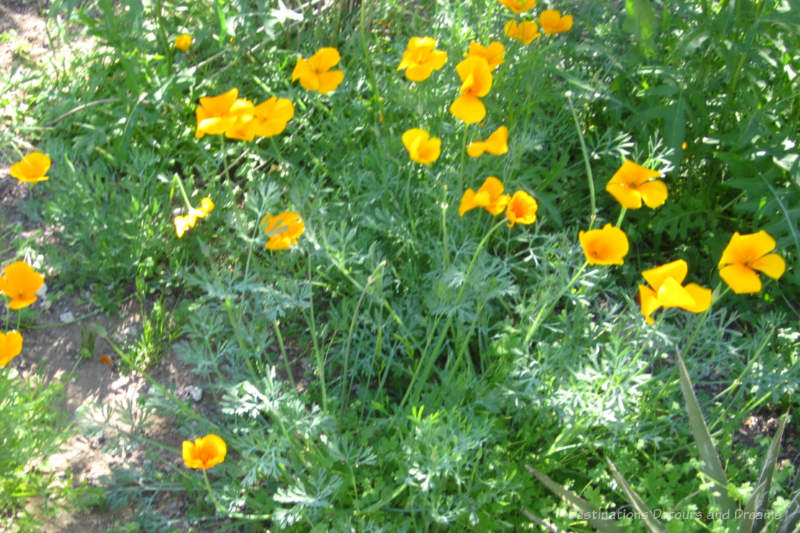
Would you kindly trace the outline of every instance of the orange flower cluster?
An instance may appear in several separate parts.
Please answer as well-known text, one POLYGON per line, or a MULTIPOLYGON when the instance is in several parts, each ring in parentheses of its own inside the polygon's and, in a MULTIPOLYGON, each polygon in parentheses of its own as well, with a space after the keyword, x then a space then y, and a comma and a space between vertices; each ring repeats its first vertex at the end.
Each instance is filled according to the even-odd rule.
MULTIPOLYGON (((37 301, 37 294, 44 284, 44 277, 38 273, 25 261, 17 261, 6 266, 0 276, 0 292, 9 298, 8 305, 10 309, 17 310, 27 307, 37 301)), ((15 357, 21 353, 24 339, 19 331, 9 331, 5 333, 0 332, 0 367, 4 367, 15 357)))
MULTIPOLYGON (((720 276, 735 293, 752 293, 760 291, 763 286, 757 272, 761 272, 774 279, 780 278, 786 269, 784 258, 773 252, 776 246, 775 240, 763 230, 753 234, 741 235, 736 231, 723 252, 718 265, 720 276)), ((639 285, 639 300, 642 314, 648 323, 653 324, 652 314, 660 308, 678 308, 697 313, 706 311, 712 304, 712 291, 693 283, 682 285, 688 271, 688 265, 682 258, 641 272, 648 285, 639 285)), ((661 172, 650 169, 626 159, 606 185, 606 189, 619 203, 623 209, 639 209, 643 204, 651 208, 656 208, 664 204, 668 197, 668 190, 663 181, 661 172)), ((607 223, 605 228, 579 232, 579 239, 588 263, 592 265, 623 264, 623 257, 628 253, 629 245, 625 232, 607 223)))
MULTIPOLYGON (((512 19, 507 22, 504 28, 505 34, 510 38, 521 42, 526 45, 541 37, 542 33, 549 34, 561 33, 571 30, 574 18, 570 15, 563 15, 557 10, 547 9, 540 13, 538 19, 539 24, 530 20, 517 21, 512 19)), ((519 15, 533 8, 536 4, 536 0, 498 0, 500 4, 510 9, 514 14, 519 15)))
POLYGON ((255 105, 251 101, 238 98, 238 89, 234 88, 217 96, 200 98, 200 104, 196 111, 197 123, 194 136, 201 138, 207 135, 225 134, 228 138, 251 141, 256 137, 270 137, 283 132, 288 122, 294 115, 294 108, 290 100, 273 96, 261 104, 255 105))
POLYGON ((501 181, 493 176, 489 176, 477 191, 468 188, 462 197, 459 208, 459 215, 463 216, 466 212, 477 207, 483 208, 494 216, 498 215, 505 210, 508 221, 508 227, 512 227, 517 223, 525 225, 533 224, 536 220, 538 205, 535 199, 525 191, 520 190, 515 192, 513 196, 503 193, 504 187, 501 181))

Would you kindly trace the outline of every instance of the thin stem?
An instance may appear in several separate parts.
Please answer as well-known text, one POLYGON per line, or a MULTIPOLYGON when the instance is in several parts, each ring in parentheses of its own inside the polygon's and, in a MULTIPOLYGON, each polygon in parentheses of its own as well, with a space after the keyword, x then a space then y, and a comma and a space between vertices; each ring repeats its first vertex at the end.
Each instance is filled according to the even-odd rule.
POLYGON ((275 332, 276 338, 278 342, 288 379, 289 379, 293 387, 296 391, 296 383, 294 379, 290 364, 281 333, 280 334, 279 324, 277 320, 273 320, 273 327, 275 332))
POLYGON ((615 225, 618 229, 619 228, 622 222, 625 217, 627 210, 628 209, 623 207, 621 210, 618 218, 615 225))
POLYGON ((173 182, 176 182, 177 184, 183 199, 189 211, 193 208, 185 189, 179 174, 175 173, 173 176, 173 182))
POLYGON ((164 50, 164 53, 167 60, 168 72, 172 71, 173 58, 172 54, 172 50, 169 43, 163 21, 162 12, 162 0, 156 0, 156 18, 159 30, 158 35, 164 50))
POLYGON ((225 146, 225 141, 224 137, 220 134, 220 147, 222 155, 224 165, 225 173, 225 177, 229 180, 231 179, 230 170, 226 153, 225 146))
POLYGON ((462 147, 460 156, 460 160, 458 180, 458 190, 459 192, 463 191, 463 174, 465 162, 465 155, 467 147, 467 141, 469 128, 469 124, 465 125, 463 137, 462 142, 462 147))
POLYGON ((585 261, 584 263, 573 276, 570 280, 548 303, 543 306, 537 315, 533 323, 528 330, 525 337, 525 345, 529 342, 531 338, 541 324, 545 317, 547 316, 558 301, 575 283, 578 279, 580 275, 588 265, 588 261, 585 261))
POLYGON ((589 228, 591 230, 596 219, 596 203, 594 181, 585 141, 576 112, 573 106, 571 99, 568 94, 567 98, 569 105, 578 134, 586 171, 590 195, 590 221, 589 228))
MULTIPOLYGON (((419 396, 416 392, 418 377, 422 375, 421 383, 426 381, 429 376, 435 361, 444 343, 456 312, 449 314, 436 343, 433 350, 429 351, 426 349, 422 355, 408 387, 400 405, 402 408, 414 390, 414 397, 419 396)), ((455 300, 453 307, 455 308, 459 306, 469 282, 470 276, 478 256, 485 246, 493 233, 500 227, 506 223, 504 219, 493 225, 485 235, 478 245, 469 265, 463 282, 455 300)))
POLYGON ((360 32, 362 49, 367 67, 369 81, 374 93, 374 97, 378 105, 378 121, 381 121, 383 116, 383 106, 381 97, 377 85, 376 78, 369 52, 366 40, 365 17, 366 19, 366 6, 367 2, 361 0, 360 5, 360 32))
MULTIPOLYGON (((316 326, 314 314, 313 287, 309 283, 309 309, 310 319, 308 320, 310 332, 312 337, 313 348, 319 377, 321 385, 322 402, 323 410, 327 412, 327 395, 325 377, 325 371, 321 353, 320 352, 318 344, 316 326)), ((308 278, 310 283, 311 277, 311 257, 309 253, 308 268, 308 278)))

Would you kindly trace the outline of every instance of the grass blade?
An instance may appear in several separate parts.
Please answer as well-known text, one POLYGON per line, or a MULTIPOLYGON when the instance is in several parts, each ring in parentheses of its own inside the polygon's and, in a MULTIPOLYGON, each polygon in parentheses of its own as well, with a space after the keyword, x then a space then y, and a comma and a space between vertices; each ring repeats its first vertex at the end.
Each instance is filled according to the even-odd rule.
POLYGON ((783 434, 787 419, 787 415, 784 415, 781 419, 779 426, 774 436, 770 446, 755 489, 745 508, 739 530, 740 533, 749 533, 761 530, 763 523, 763 516, 756 513, 764 513, 766 505, 766 498, 768 494, 779 452, 783 434), (762 516, 756 521, 755 516, 762 516))
POLYGON ((626 497, 635 509, 644 522, 649 531, 656 533, 660 533, 667 532, 665 528, 655 517, 645 503, 631 487, 618 470, 612 461, 606 457, 607 462, 615 479, 622 489, 626 497))
MULTIPOLYGON (((530 472, 543 484, 552 492, 561 498, 561 499, 581 512, 584 517, 601 516, 601 513, 596 510, 585 500, 573 492, 566 489, 554 481, 546 475, 534 469, 534 468, 526 464, 526 469, 530 472)), ((584 518, 587 522, 599 531, 613 533, 622 533, 624 530, 613 524, 611 520, 596 518, 584 518)))
POLYGON ((779 524, 776 533, 797 533, 798 529, 800 529, 800 491, 798 491, 787 508, 780 523, 779 524))
POLYGON ((684 362, 681 355, 676 353, 680 378, 680 386, 684 397, 691 430, 697 445, 699 455, 703 463, 703 472, 717 483, 712 491, 720 511, 723 515, 734 516, 736 512, 737 506, 729 496, 727 490, 727 479, 701 410, 684 362))

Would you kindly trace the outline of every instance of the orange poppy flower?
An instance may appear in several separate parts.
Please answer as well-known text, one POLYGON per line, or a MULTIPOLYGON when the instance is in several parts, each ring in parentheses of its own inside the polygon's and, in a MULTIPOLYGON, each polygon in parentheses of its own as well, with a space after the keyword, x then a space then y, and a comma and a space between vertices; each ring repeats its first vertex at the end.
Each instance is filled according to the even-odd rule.
POLYGON ((760 291, 762 287, 762 283, 756 271, 762 272, 773 279, 779 279, 785 271, 786 265, 784 259, 779 255, 771 252, 776 246, 775 240, 766 232, 762 230, 756 233, 741 235, 736 231, 725 248, 718 264, 721 277, 735 293, 754 293, 760 291))
POLYGON ((516 223, 527 225, 534 223, 536 220, 536 214, 538 209, 538 205, 535 199, 528 193, 520 190, 515 192, 511 198, 506 209, 506 215, 509 221, 508 227, 513 227, 516 223))
POLYGON ((477 207, 481 207, 487 210, 493 215, 498 215, 505 209, 511 197, 507 194, 503 194, 504 186, 495 176, 488 176, 476 193, 473 189, 468 189, 462 197, 459 209, 459 215, 462 216, 467 211, 477 207))
POLYGON ((227 451, 227 447, 225 441, 220 437, 214 434, 210 434, 206 436, 198 438, 193 442, 189 441, 183 441, 182 446, 182 455, 186 466, 190 468, 207 470, 224 461, 227 451))
POLYGON ((657 178, 661 177, 661 172, 654 170, 648 169, 627 159, 612 177, 606 185, 606 191, 613 195, 624 208, 631 209, 637 209, 641 207, 643 201, 650 208, 658 207, 664 203, 668 196, 667 188, 663 181, 657 178))
POLYGON ((305 89, 315 91, 325 94, 332 91, 338 87, 343 80, 344 76, 343 72, 339 70, 329 70, 333 67, 340 61, 340 55, 337 49, 332 47, 327 47, 319 50, 308 59, 299 58, 293 71, 292 76, 292 82, 299 79, 300 83, 305 89))
POLYGON ((491 89, 493 78, 487 61, 483 57, 469 56, 455 67, 462 82, 460 91, 461 95, 452 103, 449 109, 453 115, 468 124, 477 123, 486 116, 486 108, 479 98, 487 95, 491 89))
POLYGON ((566 15, 562 16, 558 10, 543 10, 540 14, 538 20, 543 32, 547 34, 561 33, 570 30, 573 24, 573 19, 572 15, 566 15))
POLYGON ((12 299, 9 303, 10 309, 20 309, 29 306, 38 299, 36 294, 44 283, 44 277, 39 274, 29 265, 23 261, 17 261, 5 267, 2 277, 0 277, 0 290, 12 299))
POLYGON ((623 259, 629 250, 629 243, 625 232, 609 223, 601 229, 597 229, 579 232, 579 239, 588 263, 591 265, 607 265, 616 264, 620 265, 624 263, 623 259))
POLYGON ((651 325, 654 321, 651 316, 657 309, 675 307, 697 313, 707 310, 711 306, 712 291, 693 283, 683 286, 682 284, 688 272, 688 265, 684 260, 680 259, 642 272, 643 277, 647 280, 649 287, 645 285, 639 285, 639 296, 642 314, 651 325))
POLYGON ((470 143, 467 147, 467 152, 470 157, 478 157, 485 152, 496 155, 501 155, 508 152, 508 128, 505 126, 501 126, 488 137, 486 141, 478 141, 470 143))
POLYGON ((10 167, 10 174, 20 182, 34 183, 50 179, 46 175, 51 165, 51 159, 45 154, 41 152, 33 152, 28 154, 21 160, 10 167))
POLYGON ((0 334, 0 367, 4 367, 15 357, 21 353, 23 342, 23 337, 18 331, 10 331, 4 335, 1 331, 0 334))

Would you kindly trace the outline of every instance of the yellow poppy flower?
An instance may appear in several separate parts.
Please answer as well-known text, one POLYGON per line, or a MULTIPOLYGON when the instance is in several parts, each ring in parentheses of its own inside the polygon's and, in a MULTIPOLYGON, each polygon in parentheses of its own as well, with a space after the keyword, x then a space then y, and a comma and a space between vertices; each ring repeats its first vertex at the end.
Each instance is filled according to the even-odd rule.
POLYGON ((453 115, 468 124, 476 123, 483 119, 487 113, 484 105, 479 98, 487 95, 491 88, 493 78, 487 61, 482 57, 470 56, 459 63, 456 67, 457 72, 462 82, 460 91, 461 95, 452 103, 449 109, 453 115))
POLYGON ((509 20, 504 27, 504 32, 508 37, 521 42, 526 45, 530 43, 541 36, 536 23, 527 20, 518 24, 515 20, 509 20))
POLYGON ((626 159, 622 166, 616 172, 606 185, 606 191, 613 195, 624 208, 637 209, 641 207, 643 201, 648 207, 653 208, 660 206, 666 201, 668 194, 666 185, 658 178, 662 176, 659 171, 648 169, 626 159))
POLYGON ((302 58, 298 59, 292 74, 292 82, 299 79, 301 86, 308 90, 317 91, 324 94, 334 91, 343 80, 345 74, 339 70, 329 70, 340 61, 340 55, 337 49, 332 47, 327 47, 319 50, 307 60, 302 58))
POLYGON ((273 97, 255 107, 255 127, 254 132, 256 136, 263 137, 270 137, 279 134, 284 131, 289 120, 293 118, 294 112, 294 108, 292 103, 289 99, 273 97))
POLYGON ((20 182, 24 182, 33 183, 47 180, 50 178, 46 175, 51 165, 51 159, 45 154, 41 152, 33 152, 28 154, 21 160, 10 167, 10 174, 20 182))
POLYGON ((504 47, 500 42, 494 41, 492 42, 486 47, 474 41, 470 43, 469 51, 466 55, 467 57, 472 56, 483 57, 487 62, 489 66, 492 70, 504 62, 503 58, 504 54, 504 47))
POLYGON ((304 223, 299 214, 288 211, 275 216, 267 214, 260 223, 264 226, 264 231, 269 237, 266 248, 272 250, 288 249, 297 243, 297 239, 301 236, 304 231, 304 223))
POLYGON ((430 37, 412 37, 409 42, 397 70, 405 70, 405 77, 411 81, 420 82, 431 76, 433 70, 438 70, 442 68, 446 62, 447 58, 447 52, 435 49, 436 44, 436 40, 430 37))
POLYGON ((184 52, 185 52, 189 49, 191 45, 192 39, 191 35, 187 34, 181 34, 175 39, 174 43, 175 47, 184 52))
POLYGON ((29 265, 24 261, 17 261, 5 267, 2 277, 0 277, 0 290, 10 298, 9 307, 16 310, 26 307, 34 303, 38 298, 36 294, 42 286, 44 282, 44 277, 38 273, 29 265))
POLYGON ((10 331, 4 335, 1 331, 0 334, 0 367, 4 367, 15 357, 21 353, 23 344, 23 337, 18 331, 10 331))
POLYGON ((506 209, 506 215, 509 221, 508 227, 512 227, 517 223, 527 225, 534 223, 536 220, 536 214, 538 209, 538 205, 535 199, 526 192, 521 190, 515 192, 511 198, 506 209))
POLYGON ((183 441, 182 446, 182 454, 185 465, 189 468, 207 470, 223 462, 226 456, 227 448, 225 441, 220 437, 214 434, 210 434, 203 437, 198 438, 193 441, 183 441))
POLYGON ((179 215, 174 218, 174 224, 178 238, 182 238, 186 231, 194 227, 199 219, 207 217, 215 207, 213 200, 207 196, 201 199, 200 207, 196 208, 192 207, 187 215, 179 215))
POLYGON ((532 9, 536 4, 536 0, 498 0, 500 4, 508 8, 516 14, 519 14, 525 11, 532 9))
POLYGON ((579 239, 587 261, 591 265, 607 265, 616 264, 621 265, 624 263, 623 259, 629 250, 629 243, 625 232, 609 223, 601 229, 597 229, 579 232, 579 239))
POLYGON ((410 159, 415 162, 429 165, 439 157, 441 148, 441 139, 435 137, 431 137, 427 131, 418 128, 414 128, 404 132, 402 136, 402 141, 409 154, 410 159))
POLYGON ((682 284, 688 272, 688 265, 684 260, 680 259, 642 272, 643 277, 647 280, 649 287, 645 285, 639 285, 639 297, 642 313, 648 323, 653 324, 652 313, 661 308, 675 307, 697 313, 707 310, 711 306, 712 291, 693 283, 683 286, 682 284))
POLYGON ((543 10, 539 16, 539 23, 544 33, 548 34, 561 33, 570 30, 573 24, 573 19, 572 15, 566 15, 562 16, 558 10, 543 10))
POLYGON ((195 134, 196 138, 201 138, 207 134, 212 135, 221 134, 230 128, 236 117, 231 115, 231 108, 237 103, 238 95, 238 89, 234 88, 226 92, 217 96, 200 98, 200 104, 196 110, 197 124, 195 134))
POLYGON ((718 264, 721 277, 735 293, 754 293, 760 291, 762 287, 762 283, 756 271, 762 272, 773 279, 779 279, 785 271, 786 265, 784 259, 776 253, 770 253, 776 246, 775 240, 766 232, 762 230, 756 233, 741 235, 736 231, 725 248, 718 264))
POLYGON ((503 194, 504 186, 495 176, 488 176, 477 192, 468 188, 462 197, 459 208, 459 215, 462 216, 467 211, 477 207, 481 207, 485 209, 493 215, 498 215, 505 209, 511 197, 507 194, 503 194))
POLYGON ((174 218, 174 223, 177 237, 181 239, 185 232, 189 229, 194 227, 198 219, 197 214, 192 212, 187 215, 179 215, 174 218))
POLYGON ((198 209, 202 214, 201 218, 207 216, 215 207, 214 201, 207 197, 203 197, 201 201, 200 207, 198 209))
POLYGON ((470 157, 478 157, 485 152, 496 155, 501 155, 508 152, 508 128, 505 126, 501 126, 488 137, 486 141, 471 142, 467 147, 467 152, 470 157))

